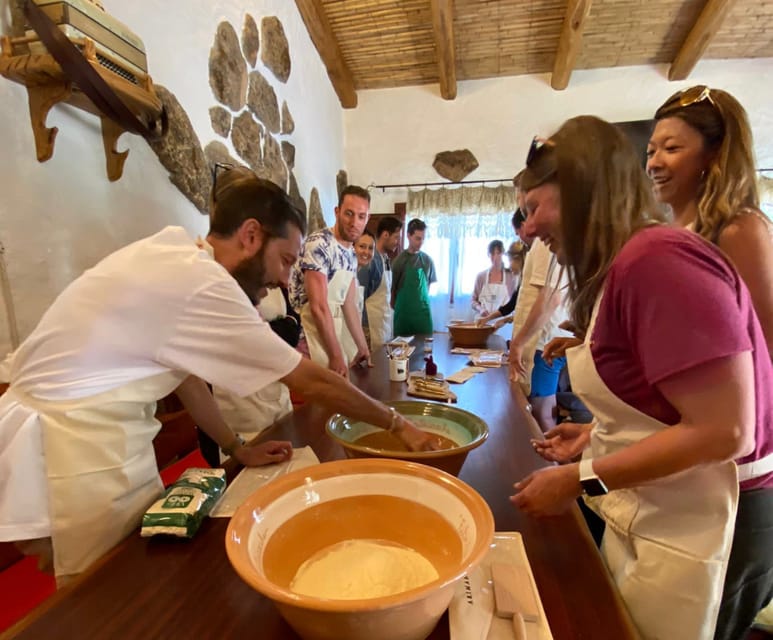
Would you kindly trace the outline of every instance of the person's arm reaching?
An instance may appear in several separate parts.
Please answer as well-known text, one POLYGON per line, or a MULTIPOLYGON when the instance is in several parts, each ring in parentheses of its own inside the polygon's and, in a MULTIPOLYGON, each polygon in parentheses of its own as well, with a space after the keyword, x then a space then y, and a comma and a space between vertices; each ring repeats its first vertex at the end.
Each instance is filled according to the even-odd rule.
POLYGON ((435 449, 439 446, 431 435, 419 429, 409 421, 389 407, 365 394, 356 387, 308 359, 302 358, 295 369, 280 380, 291 389, 300 392, 307 401, 316 402, 356 420, 360 420, 395 433, 413 451, 435 449))
POLYGON ((198 377, 191 375, 182 382, 175 391, 180 400, 199 428, 209 435, 222 450, 228 453, 240 463, 246 466, 258 466, 290 459, 292 455, 292 444, 286 441, 270 441, 252 445, 242 445, 238 437, 225 422, 215 400, 206 383, 198 377))
POLYGON ((329 368, 340 375, 347 376, 348 367, 342 349, 336 337, 333 320, 328 302, 328 283, 326 274, 317 271, 308 270, 304 272, 304 284, 308 298, 311 313, 329 360, 329 368))

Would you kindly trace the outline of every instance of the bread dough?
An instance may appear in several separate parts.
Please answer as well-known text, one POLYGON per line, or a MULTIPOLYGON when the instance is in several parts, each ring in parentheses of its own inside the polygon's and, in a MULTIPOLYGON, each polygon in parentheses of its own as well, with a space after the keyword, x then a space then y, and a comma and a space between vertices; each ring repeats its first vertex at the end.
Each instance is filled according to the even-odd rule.
POLYGON ((438 579, 439 575, 432 563, 413 549, 387 541, 357 539, 343 541, 321 550, 305 561, 298 570, 290 586, 291 590, 299 594, 320 598, 341 600, 368 599, 392 595, 416 588, 438 579))

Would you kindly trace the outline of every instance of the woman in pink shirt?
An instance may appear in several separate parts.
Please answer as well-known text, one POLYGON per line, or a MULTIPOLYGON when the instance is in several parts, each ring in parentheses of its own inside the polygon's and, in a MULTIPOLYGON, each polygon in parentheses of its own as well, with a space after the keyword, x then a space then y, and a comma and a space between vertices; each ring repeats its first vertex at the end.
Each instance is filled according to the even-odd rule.
POLYGON ((722 601, 734 602, 735 616, 722 622, 716 637, 739 638, 772 591, 773 573, 773 370, 762 331, 745 285, 724 255, 696 234, 667 226, 630 142, 615 126, 587 115, 567 121, 546 143, 533 142, 521 186, 526 192, 527 232, 539 236, 569 269, 573 321, 585 342, 566 351, 573 388, 595 416, 593 425, 562 425, 534 447, 546 458, 566 463, 582 451, 582 461, 543 469, 517 483, 513 504, 538 517, 568 508, 580 494, 607 523, 601 550, 637 627, 645 638, 712 639, 722 601), (749 578, 722 591, 732 545, 732 565, 749 578))

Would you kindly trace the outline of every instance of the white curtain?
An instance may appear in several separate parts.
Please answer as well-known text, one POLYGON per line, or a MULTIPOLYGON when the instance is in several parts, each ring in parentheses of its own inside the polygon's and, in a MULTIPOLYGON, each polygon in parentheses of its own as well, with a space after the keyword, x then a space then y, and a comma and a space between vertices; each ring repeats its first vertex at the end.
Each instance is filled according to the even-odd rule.
POLYGON ((773 218, 773 177, 771 177, 760 175, 759 178, 758 183, 761 208, 769 217, 773 218))
POLYGON ((495 239, 502 240, 506 251, 514 236, 511 219, 516 206, 513 187, 508 184, 496 187, 466 187, 430 189, 409 192, 406 210, 406 219, 419 218, 426 222, 427 228, 423 250, 432 257, 435 264, 438 281, 431 289, 433 317, 436 329, 440 329, 449 319, 470 319, 472 315, 470 300, 476 275, 490 266, 487 250, 489 242, 495 239))

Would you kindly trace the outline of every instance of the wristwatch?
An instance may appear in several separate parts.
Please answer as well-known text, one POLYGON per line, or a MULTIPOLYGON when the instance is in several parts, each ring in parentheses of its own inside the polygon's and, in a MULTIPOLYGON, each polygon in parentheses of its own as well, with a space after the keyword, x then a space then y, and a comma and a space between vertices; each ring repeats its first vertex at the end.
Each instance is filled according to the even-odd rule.
POLYGON ((603 481, 594 473, 592 464, 593 458, 583 458, 579 464, 579 478, 584 494, 590 496, 598 496, 607 494, 608 490, 603 481))
POLYGON ((234 438, 228 443, 230 444, 220 447, 221 452, 226 456, 231 457, 235 451, 237 449, 245 444, 245 440, 238 434, 234 434, 234 438))

